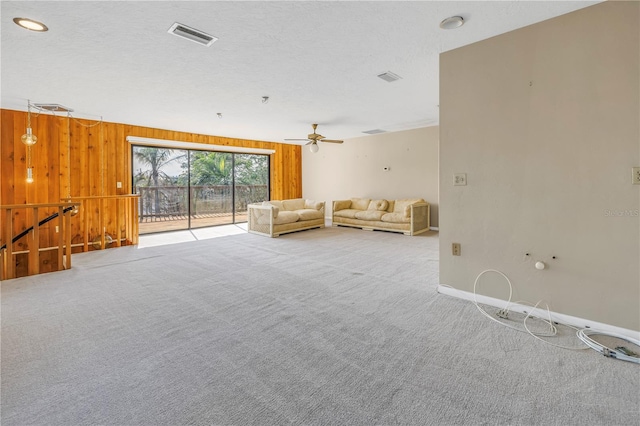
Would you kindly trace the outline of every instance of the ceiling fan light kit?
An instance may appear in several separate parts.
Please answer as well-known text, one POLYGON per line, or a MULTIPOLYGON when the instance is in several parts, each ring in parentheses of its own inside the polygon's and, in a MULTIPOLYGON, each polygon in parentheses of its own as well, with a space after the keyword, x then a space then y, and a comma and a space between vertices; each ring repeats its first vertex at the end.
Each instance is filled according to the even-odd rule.
POLYGON ((307 135, 307 139, 285 139, 285 141, 307 141, 306 145, 310 145, 310 151, 314 153, 318 152, 319 148, 316 142, 325 142, 341 144, 345 141, 339 140, 327 139, 323 136, 315 132, 318 124, 312 124, 313 133, 307 135))

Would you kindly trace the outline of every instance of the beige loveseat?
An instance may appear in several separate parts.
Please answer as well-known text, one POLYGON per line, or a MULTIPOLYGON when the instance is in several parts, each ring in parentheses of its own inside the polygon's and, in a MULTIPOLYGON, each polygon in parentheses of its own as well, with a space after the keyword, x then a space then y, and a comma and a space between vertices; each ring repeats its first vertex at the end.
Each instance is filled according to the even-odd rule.
POLYGON ((248 232, 273 237, 277 237, 282 234, 303 230, 315 228, 325 228, 325 222, 324 214, 325 210, 325 203, 301 198, 298 199, 265 201, 259 204, 248 204, 248 232))
POLYGON ((422 198, 389 200, 380 199, 374 200, 366 198, 353 198, 349 200, 333 201, 332 226, 344 226, 357 227, 366 230, 381 230, 399 232, 409 235, 415 235, 429 230, 430 224, 430 205, 422 198))

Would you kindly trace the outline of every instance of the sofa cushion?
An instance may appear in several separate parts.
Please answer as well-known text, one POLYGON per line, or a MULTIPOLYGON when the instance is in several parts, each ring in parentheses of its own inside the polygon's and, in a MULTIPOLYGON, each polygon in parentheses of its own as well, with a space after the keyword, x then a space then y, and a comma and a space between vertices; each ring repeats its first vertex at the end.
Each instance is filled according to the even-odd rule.
POLYGON ((351 200, 340 200, 338 201, 334 201, 334 211, 342 210, 345 209, 349 209, 351 206, 351 200))
POLYGON ((285 210, 292 211, 304 209, 305 207, 305 200, 301 198, 297 199, 283 200, 284 211, 285 210))
POLYGON ((323 218, 323 213, 317 209, 302 209, 300 210, 296 210, 296 212, 294 212, 298 214, 300 220, 304 220, 321 219, 323 218))
POLYGON ((268 202, 279 209, 277 210, 281 210, 279 211, 285 210, 284 205, 283 207, 283 202, 279 200, 272 200, 268 202))
MULTIPOLYGON (((284 210, 279 212, 278 217, 273 219, 273 224, 276 225, 291 223, 299 221, 299 217, 298 213, 292 211, 288 211, 284 210)), ((267 225, 270 223, 269 219, 270 219, 268 215, 265 215, 258 218, 257 223, 263 225, 267 225)))
POLYGON ((371 200, 367 198, 351 198, 351 209, 360 210, 367 210, 370 202, 371 200))
MULTIPOLYGON (((262 204, 263 207, 270 207, 271 212, 274 218, 276 218, 277 217, 279 212, 279 208, 272 204, 268 201, 263 201, 262 204)), ((259 209, 260 214, 268 215, 268 212, 264 211, 264 209, 259 209)))
POLYGON ((424 202, 424 199, 399 199, 395 201, 393 213, 398 213, 403 214, 408 217, 410 216, 410 205, 419 202, 424 202))
POLYGON ((371 221, 380 221, 383 215, 388 214, 390 214, 384 211, 370 210, 367 210, 363 211, 359 211, 355 214, 355 218, 357 219, 371 221))
POLYGON ((361 212, 361 210, 349 209, 342 209, 344 210, 333 211, 334 216, 348 218, 355 219, 356 217, 356 213, 361 212))
POLYGON ((312 209, 319 210, 322 208, 323 204, 322 202, 317 202, 313 200, 305 199, 304 205, 304 209, 312 209))
POLYGON ((385 211, 388 207, 388 201, 383 199, 379 199, 381 200, 371 200, 368 206, 367 210, 385 211))
POLYGON ((381 219, 383 222, 396 223, 408 223, 410 222, 410 218, 403 213, 384 213, 381 219))
POLYGON ((388 202, 388 206, 386 210, 386 211, 391 213, 394 212, 395 202, 395 200, 389 200, 388 202))

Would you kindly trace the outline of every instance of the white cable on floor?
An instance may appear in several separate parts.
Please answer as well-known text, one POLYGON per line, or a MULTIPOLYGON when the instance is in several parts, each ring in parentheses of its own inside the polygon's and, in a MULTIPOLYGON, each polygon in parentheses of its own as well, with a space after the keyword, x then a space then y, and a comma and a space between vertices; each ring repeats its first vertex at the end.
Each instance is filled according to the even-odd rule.
POLYGON ((507 282, 509 286, 509 297, 506 306, 498 311, 497 315, 503 318, 507 318, 512 301, 513 286, 510 280, 503 272, 493 269, 486 269, 478 274, 474 282, 473 291, 473 302, 477 309, 486 317, 502 325, 515 330, 523 332, 525 331, 532 336, 537 339, 552 346, 569 350, 583 350, 591 348, 599 352, 608 357, 636 363, 640 363, 640 358, 636 356, 631 356, 624 353, 618 348, 614 349, 608 348, 590 338, 589 335, 598 334, 621 339, 640 347, 640 341, 625 336, 612 333, 599 332, 594 330, 580 329, 567 324, 562 324, 575 330, 577 337, 587 346, 583 348, 569 347, 553 343, 540 337, 551 337, 557 335, 558 330, 555 324, 559 323, 552 320, 550 310, 548 304, 546 304, 548 320, 540 318, 534 317, 533 313, 543 301, 541 300, 534 305, 529 302, 523 301, 514 302, 517 304, 525 304, 533 307, 526 315, 523 321, 524 330, 499 320, 490 314, 481 307, 477 300, 477 287, 480 277, 486 273, 493 272, 502 276, 507 282), (538 319, 549 326, 550 333, 535 333, 531 331, 527 325, 528 318, 534 318, 538 319))
POLYGON ((583 329, 577 332, 578 338, 591 348, 604 355, 604 356, 640 364, 640 358, 636 356, 630 356, 617 349, 611 349, 593 340, 588 336, 597 334, 609 337, 619 338, 640 347, 640 341, 632 338, 614 333, 606 332, 601 332, 593 330, 583 329))
MULTIPOLYGON (((556 344, 541 338, 537 335, 529 330, 527 326, 527 320, 542 301, 541 299, 532 309, 523 320, 523 324, 528 333, 535 338, 555 347, 563 349, 572 350, 585 350, 589 347, 570 347, 556 344)), ((553 331, 553 335, 557 335, 557 329, 552 321, 548 304, 546 306, 547 308, 548 320, 541 320, 550 325, 550 326, 553 331)), ((579 332, 579 329, 567 324, 562 324, 568 327, 572 328, 578 332, 579 332)))
MULTIPOLYGON (((541 318, 533 317, 533 310, 537 309, 542 300, 535 304, 524 301, 518 301, 517 304, 526 304, 534 307, 525 317, 523 321, 524 330, 501 321, 495 318, 479 306, 476 296, 476 291, 478 282, 481 276, 488 272, 494 272, 504 277, 509 285, 509 296, 506 307, 497 312, 506 318, 508 316, 509 310, 509 306, 511 306, 512 290, 512 284, 509 278, 503 272, 492 269, 488 269, 483 271, 476 277, 473 288, 474 298, 474 303, 478 310, 484 315, 494 321, 509 328, 522 332, 526 332, 536 338, 548 344, 559 348, 573 350, 579 350, 588 349, 587 347, 583 348, 567 347, 550 342, 540 337, 552 337, 557 335, 557 329, 552 319, 548 305, 547 306, 547 314, 549 318, 547 321, 541 318), (526 323, 528 318, 536 318, 549 326, 549 332, 545 333, 541 332, 535 333, 530 330, 526 323)), ((577 328, 567 325, 569 327, 578 330, 577 328)))
MULTIPOLYGON (((504 326, 524 333, 526 331, 499 320, 484 310, 477 301, 477 285, 481 276, 488 272, 493 272, 498 274, 505 278, 509 286, 509 296, 506 307, 497 312, 505 318, 508 316, 510 305, 511 307, 512 291, 512 284, 508 277, 503 272, 493 269, 488 269, 481 272, 475 279, 473 290, 474 299, 473 301, 476 307, 484 316, 504 326)), ((540 336, 551 336, 555 335, 555 331, 551 334, 545 333, 536 333, 540 336)), ((527 329, 526 332, 533 333, 527 329)), ((527 301, 522 303, 528 303, 527 301)))

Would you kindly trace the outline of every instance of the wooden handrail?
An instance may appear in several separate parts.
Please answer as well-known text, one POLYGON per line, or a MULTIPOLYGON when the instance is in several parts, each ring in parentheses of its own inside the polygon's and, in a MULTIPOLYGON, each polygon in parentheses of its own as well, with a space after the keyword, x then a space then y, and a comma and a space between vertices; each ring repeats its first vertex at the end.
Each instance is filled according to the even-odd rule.
POLYGON ((134 245, 138 244, 139 231, 138 228, 138 206, 139 194, 123 194, 121 195, 95 196, 83 196, 67 198, 63 198, 63 200, 75 202, 82 202, 81 217, 81 221, 84 226, 82 231, 83 237, 83 251, 89 251, 90 237, 90 221, 88 216, 96 202, 97 203, 98 219, 98 235, 100 235, 99 249, 105 249, 107 246, 105 220, 105 202, 115 200, 115 207, 113 211, 115 215, 115 222, 116 236, 114 240, 116 247, 120 247, 122 243, 121 229, 122 225, 122 212, 124 212, 124 225, 125 230, 124 241, 134 245), (122 202, 124 205, 124 211, 122 210, 122 202))
MULTIPOLYGON (((10 279, 16 277, 16 272, 13 246, 14 242, 14 210, 23 209, 31 212, 31 227, 25 235, 28 240, 28 275, 35 275, 40 273, 39 254, 41 250, 40 243, 40 228, 39 213, 40 209, 56 207, 59 211, 42 222, 47 223, 51 217, 58 216, 58 227, 60 234, 57 247, 58 251, 57 265, 59 270, 71 268, 70 219, 73 207, 79 204, 78 202, 63 202, 61 203, 26 204, 5 205, 0 207, 1 215, 4 219, 4 226, 0 232, 7 248, 0 250, 0 279, 10 279)), ((46 249, 56 248, 51 246, 46 249)))
POLYGON ((33 275, 52 270, 40 271, 40 252, 57 249, 57 270, 70 269, 72 248, 82 247, 82 251, 88 251, 93 248, 103 249, 107 247, 107 229, 115 235, 114 242, 117 247, 128 244, 138 244, 138 200, 139 194, 127 194, 123 195, 93 196, 64 198, 61 203, 26 204, 0 205, 0 247, 6 244, 6 249, 0 249, 0 279, 9 279, 25 275, 33 275), (51 216, 40 222, 38 216, 45 209, 57 209, 58 219, 56 232, 40 230, 38 224, 43 224, 51 220, 51 216), (27 251, 22 247, 15 251, 13 240, 23 232, 27 242, 27 251), (50 238, 57 239, 58 246, 41 247, 40 236, 45 242, 50 238), (26 252, 26 267, 16 268, 18 256, 26 252), (26 210, 25 221, 21 223, 13 220, 21 215, 15 212, 19 209, 26 210), (94 246, 91 239, 100 236, 99 245, 94 246), (72 235, 79 240, 81 236, 83 241, 72 245, 72 235), (72 229, 72 216, 74 216, 72 229), (22 228, 16 231, 16 227, 22 228))

